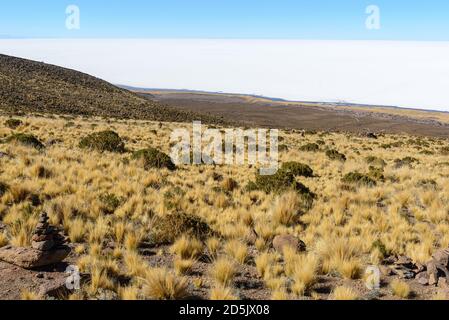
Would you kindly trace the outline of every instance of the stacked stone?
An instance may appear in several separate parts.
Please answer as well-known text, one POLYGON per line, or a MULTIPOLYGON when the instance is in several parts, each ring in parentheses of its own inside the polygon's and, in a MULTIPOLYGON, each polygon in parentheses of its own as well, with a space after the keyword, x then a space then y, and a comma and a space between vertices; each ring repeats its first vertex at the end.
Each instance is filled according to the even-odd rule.
POLYGON ((49 251, 57 249, 65 244, 65 239, 59 232, 55 227, 49 225, 48 221, 49 219, 46 213, 42 212, 39 217, 38 223, 32 237, 32 247, 37 250, 44 251, 49 251))

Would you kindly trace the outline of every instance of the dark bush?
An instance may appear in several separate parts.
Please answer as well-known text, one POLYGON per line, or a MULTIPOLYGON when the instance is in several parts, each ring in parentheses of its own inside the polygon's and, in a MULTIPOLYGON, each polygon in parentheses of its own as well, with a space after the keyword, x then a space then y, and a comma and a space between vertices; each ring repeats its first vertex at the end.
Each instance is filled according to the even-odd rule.
POLYGON ((423 179, 418 182, 418 186, 428 189, 436 189, 438 186, 437 182, 435 180, 431 179, 423 179))
POLYGON ((372 250, 378 249, 380 253, 381 253, 383 257, 386 257, 390 255, 390 252, 387 250, 385 245, 379 240, 377 240, 372 243, 372 250))
POLYGON ((4 195, 8 189, 9 188, 8 185, 2 182, 0 182, 0 197, 4 195))
POLYGON ((17 119, 9 119, 5 121, 5 126, 6 126, 11 129, 15 129, 22 125, 24 123, 21 120, 17 119))
POLYGON ((291 172, 294 176, 313 177, 313 171, 308 165, 297 162, 287 162, 282 165, 282 170, 291 172))
POLYGON ((351 172, 347 174, 342 178, 342 182, 352 184, 364 185, 369 186, 375 186, 377 182, 370 177, 366 175, 364 175, 358 172, 351 172))
POLYGON ((121 204, 123 199, 119 199, 116 195, 107 193, 109 194, 100 195, 100 200, 102 203, 102 209, 105 214, 113 214, 116 210, 121 204))
POLYGON ((446 147, 442 147, 441 150, 441 154, 445 155, 449 155, 449 148, 447 145, 446 147))
POLYGON ((410 157, 406 157, 402 159, 397 159, 393 162, 395 162, 395 166, 396 168, 400 168, 406 166, 410 166, 415 163, 419 163, 419 162, 416 158, 410 157))
POLYGON ((203 240, 217 234, 209 227, 209 225, 199 217, 194 215, 178 212, 161 216, 156 216, 154 223, 154 228, 152 234, 153 240, 155 244, 168 244, 173 242, 182 235, 186 235, 203 240))
POLYGON ((102 152, 108 151, 109 152, 114 152, 121 153, 125 152, 125 145, 123 141, 117 133, 109 130, 110 131, 104 131, 91 134, 85 137, 80 141, 79 146, 80 148, 87 149, 96 150, 102 152))
POLYGON ((309 152, 316 152, 320 150, 319 145, 315 143, 309 143, 305 145, 304 145, 299 148, 300 151, 309 152))
POLYGON ((21 133, 17 134, 14 134, 11 136, 7 138, 7 142, 12 142, 21 144, 25 146, 33 147, 37 149, 41 149, 45 148, 45 147, 42 142, 39 141, 35 136, 31 134, 26 134, 21 133))
POLYGON ((370 166, 368 176, 377 181, 385 181, 384 170, 382 167, 378 167, 370 166))
POLYGON ((329 159, 334 160, 342 161, 342 162, 346 161, 346 156, 338 151, 333 149, 330 149, 326 151, 326 155, 329 159))
POLYGON ((375 167, 377 167, 384 168, 387 164, 383 159, 373 156, 369 156, 365 158, 366 162, 371 165, 375 167))
POLYGON ((288 190, 293 190, 297 192, 301 196, 306 208, 310 208, 316 195, 308 188, 300 182, 296 181, 295 176, 292 172, 281 169, 276 174, 272 175, 263 175, 257 174, 255 182, 250 182, 246 187, 246 191, 258 190, 263 191, 268 194, 271 193, 275 193, 279 194, 288 190))
POLYGON ((149 148, 134 152, 131 159, 138 160, 143 160, 145 170, 148 170, 152 168, 166 168, 170 170, 175 170, 176 168, 175 164, 172 161, 170 157, 166 154, 154 148, 149 148))

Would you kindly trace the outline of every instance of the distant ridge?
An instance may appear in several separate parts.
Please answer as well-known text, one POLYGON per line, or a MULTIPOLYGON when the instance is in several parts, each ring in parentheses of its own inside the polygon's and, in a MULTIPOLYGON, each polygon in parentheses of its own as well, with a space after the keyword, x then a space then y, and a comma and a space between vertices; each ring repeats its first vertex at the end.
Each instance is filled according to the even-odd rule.
POLYGON ((83 116, 97 116, 109 118, 132 119, 178 122, 190 122, 194 120, 200 120, 206 123, 220 123, 224 122, 221 118, 209 115, 180 110, 174 107, 170 107, 111 84, 105 81, 77 71, 43 63, 4 55, 0 55, 0 108, 8 113, 42 113, 63 114, 83 116))

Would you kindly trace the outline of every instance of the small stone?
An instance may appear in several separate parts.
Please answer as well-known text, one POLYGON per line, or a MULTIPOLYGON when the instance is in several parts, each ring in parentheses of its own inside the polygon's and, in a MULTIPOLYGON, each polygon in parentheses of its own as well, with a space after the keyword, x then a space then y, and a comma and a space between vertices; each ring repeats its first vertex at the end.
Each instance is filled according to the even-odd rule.
POLYGON ((246 238, 246 239, 248 243, 248 244, 253 245, 254 245, 257 240, 258 237, 256 233, 253 229, 251 229, 246 238))
POLYGON ((428 285, 429 283, 429 277, 426 272, 420 272, 422 273, 418 273, 415 278, 421 285, 428 285))
POLYGON ((381 272, 382 275, 386 276, 390 276, 394 274, 393 270, 389 267, 384 265, 380 265, 379 268, 381 272))
POLYGON ((449 265, 449 249, 444 249, 446 250, 440 250, 436 252, 432 255, 433 260, 439 264, 443 266, 448 267, 449 265))
POLYGON ((376 139, 378 138, 377 135, 371 132, 368 132, 366 135, 366 137, 372 139, 376 139))
POLYGON ((305 251, 306 247, 305 243, 296 237, 291 235, 277 235, 273 240, 273 245, 274 249, 280 253, 283 253, 284 248, 286 247, 290 247, 298 251, 298 252, 305 251))
POLYGON ((446 278, 442 277, 440 279, 439 277, 438 283, 438 287, 440 288, 447 289, 449 288, 448 283, 446 278))
POLYGON ((49 226, 49 224, 44 222, 39 222, 36 226, 36 230, 47 230, 49 226))
POLYGON ((44 278, 44 274, 42 273, 38 273, 36 276, 36 278, 43 279, 44 278))
POLYGON ((40 242, 48 240, 52 240, 53 238, 53 236, 51 235, 42 235, 34 234, 32 238, 32 241, 36 242, 40 242))
POLYGON ((32 248, 36 249, 37 250, 43 251, 47 251, 51 250, 54 246, 55 244, 53 240, 45 240, 47 241, 35 242, 33 240, 32 244, 32 248))
POLYGON ((436 285, 438 282, 437 276, 433 275, 435 274, 431 274, 430 273, 429 278, 428 284, 432 286, 436 285))

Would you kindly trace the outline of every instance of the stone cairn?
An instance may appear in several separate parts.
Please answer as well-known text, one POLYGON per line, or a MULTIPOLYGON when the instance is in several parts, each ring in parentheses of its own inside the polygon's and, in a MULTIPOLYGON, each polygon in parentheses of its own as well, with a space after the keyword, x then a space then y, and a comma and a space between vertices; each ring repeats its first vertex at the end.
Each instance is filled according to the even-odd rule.
POLYGON ((50 251, 61 247, 66 244, 66 239, 61 235, 59 230, 54 227, 49 225, 48 221, 49 219, 46 213, 42 212, 39 217, 38 223, 32 237, 32 248, 42 251, 50 251))
POLYGON ((63 261, 70 253, 71 249, 66 243, 66 239, 58 229, 49 225, 48 221, 49 219, 46 213, 42 212, 39 216, 38 223, 33 233, 31 241, 31 247, 17 247, 10 245, 0 248, 0 261, 15 265, 26 269, 30 269, 42 267, 59 263, 63 261))

